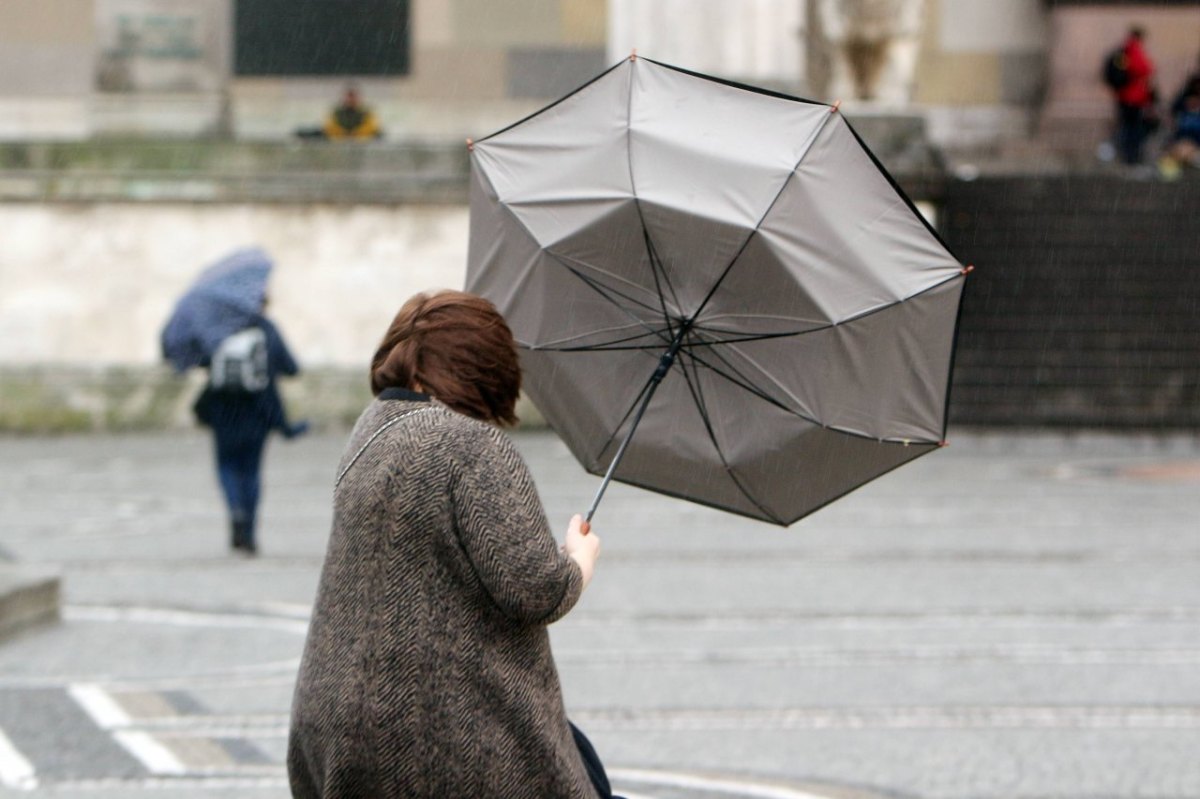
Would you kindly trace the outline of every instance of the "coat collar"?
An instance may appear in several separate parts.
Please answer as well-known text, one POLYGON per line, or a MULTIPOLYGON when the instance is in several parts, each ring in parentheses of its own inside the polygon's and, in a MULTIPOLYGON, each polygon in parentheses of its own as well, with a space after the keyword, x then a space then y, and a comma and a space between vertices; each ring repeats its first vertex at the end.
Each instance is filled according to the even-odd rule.
POLYGON ((379 400, 397 400, 421 402, 427 402, 431 400, 430 395, 410 390, 410 389, 399 387, 389 387, 380 392, 378 396, 379 400))

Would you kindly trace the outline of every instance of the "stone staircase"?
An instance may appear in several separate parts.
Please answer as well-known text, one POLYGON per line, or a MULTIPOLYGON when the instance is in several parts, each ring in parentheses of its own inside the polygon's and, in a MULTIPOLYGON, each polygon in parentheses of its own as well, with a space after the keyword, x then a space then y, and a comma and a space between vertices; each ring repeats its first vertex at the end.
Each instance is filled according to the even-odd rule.
POLYGON ((1066 175, 1042 178, 991 178, 946 184, 942 231, 959 258, 978 267, 967 281, 950 413, 954 423, 985 425, 1058 425, 1135 428, 1200 427, 1200 179, 1170 185, 1102 175, 1066 175))

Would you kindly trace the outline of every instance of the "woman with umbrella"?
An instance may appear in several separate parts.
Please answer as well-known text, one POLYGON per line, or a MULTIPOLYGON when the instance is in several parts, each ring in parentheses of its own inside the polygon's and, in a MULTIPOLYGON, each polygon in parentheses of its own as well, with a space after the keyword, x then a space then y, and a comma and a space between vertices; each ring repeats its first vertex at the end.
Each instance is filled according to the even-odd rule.
POLYGON ((276 377, 297 375, 299 368, 278 330, 263 314, 267 303, 265 285, 272 263, 263 250, 249 249, 233 253, 204 272, 177 305, 162 335, 163 353, 180 372, 192 366, 208 366, 209 381, 193 407, 198 421, 213 431, 218 478, 227 505, 233 549, 249 555, 257 554, 256 517, 260 494, 262 457, 270 431, 277 429, 288 439, 306 432, 308 423, 289 424, 276 383, 276 377))
POLYGON ((353 432, 335 482, 333 527, 293 702, 288 764, 293 796, 299 799, 485 797, 583 799, 612 796, 592 750, 567 721, 546 627, 572 609, 592 576, 600 544, 575 515, 560 549, 552 535, 531 477, 517 450, 498 426, 514 424, 521 373, 510 329, 489 301, 459 291, 411 298, 395 317, 371 363, 371 385, 377 399, 364 411, 353 432))

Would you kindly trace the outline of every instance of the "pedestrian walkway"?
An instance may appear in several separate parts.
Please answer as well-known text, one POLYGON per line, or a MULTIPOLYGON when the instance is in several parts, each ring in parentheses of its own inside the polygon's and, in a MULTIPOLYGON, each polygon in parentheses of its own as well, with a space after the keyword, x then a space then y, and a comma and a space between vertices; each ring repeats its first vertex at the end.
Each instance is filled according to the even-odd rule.
MULTIPOLYGON (((569 712, 593 739, 620 789, 632 799, 872 797, 1194 797, 1200 794, 1200 528, 1200 441, 1191 437, 961 435, 944 449, 884 477, 785 531, 619 485, 611 489, 595 520, 605 546, 595 582, 575 611, 551 630, 569 712)), ((197 434, 0 439, 0 545, 25 565, 58 569, 62 576, 62 622, 17 634, 0 646, 0 795, 103 798, 287 797, 283 763, 290 697, 327 534, 330 484, 344 438, 331 435, 272 445, 267 461, 260 558, 230 557, 207 441, 197 434)), ((588 502, 596 485, 549 433, 519 433, 516 440, 530 462, 555 528, 588 502)))

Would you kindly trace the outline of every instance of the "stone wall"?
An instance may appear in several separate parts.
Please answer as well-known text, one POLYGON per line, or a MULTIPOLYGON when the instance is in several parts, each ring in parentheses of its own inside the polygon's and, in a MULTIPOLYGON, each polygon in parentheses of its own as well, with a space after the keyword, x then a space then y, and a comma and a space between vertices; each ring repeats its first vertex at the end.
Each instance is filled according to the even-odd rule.
MULTIPOLYGON (((191 406, 203 387, 204 374, 198 370, 179 376, 166 366, 154 364, 91 366, 75 364, 45 364, 41 365, 0 365, 0 433, 64 433, 186 429, 195 425, 191 406)), ((319 430, 348 430, 371 398, 365 363, 343 366, 306 366, 299 376, 280 381, 280 388, 291 419, 307 419, 319 430)), ((516 409, 523 426, 538 427, 546 424, 537 409, 523 396, 516 409)))
POLYGON ((270 284, 271 312, 300 359, 309 365, 337 367, 363 365, 401 303, 418 290, 462 286, 465 270, 468 214, 465 206, 382 205, 170 203, 9 203, 0 205, 0 366, 47 364, 147 366, 158 362, 158 334, 176 299, 205 266, 239 246, 262 245, 277 261, 270 284))
MULTIPOLYGON (((160 362, 158 336, 175 300, 203 267, 233 249, 253 244, 264 247, 277 261, 270 285, 271 313, 306 371, 299 379, 284 382, 284 393, 294 414, 334 428, 351 423, 368 399, 366 368, 371 354, 400 304, 418 290, 462 287, 466 263, 467 211, 465 204, 364 204, 257 202, 0 201, 0 431, 115 430, 187 426, 191 423, 190 409, 200 375, 176 376, 160 362)), ((126 187, 138 182, 127 175, 113 178, 126 187)), ((47 180, 64 181, 64 174, 52 171, 47 180)), ((164 186, 143 176, 144 186, 164 186)))
MULTIPOLYGON (((0 203, 0 430, 118 429, 186 426, 199 375, 179 379, 158 362, 157 335, 175 297, 203 265, 234 247, 257 242, 279 261, 272 283, 273 313, 308 371, 284 387, 293 412, 334 428, 348 423, 366 400, 366 361, 399 303, 419 289, 461 285, 466 254, 467 209, 461 205, 26 203, 0 203)), ((1199 183, 1157 184, 1115 178, 1078 176, 1057 178, 1012 177, 925 184, 948 242, 964 262, 975 264, 965 296, 951 409, 952 424, 980 425, 1200 428, 1200 227, 1194 221, 1200 198, 1199 183)))

